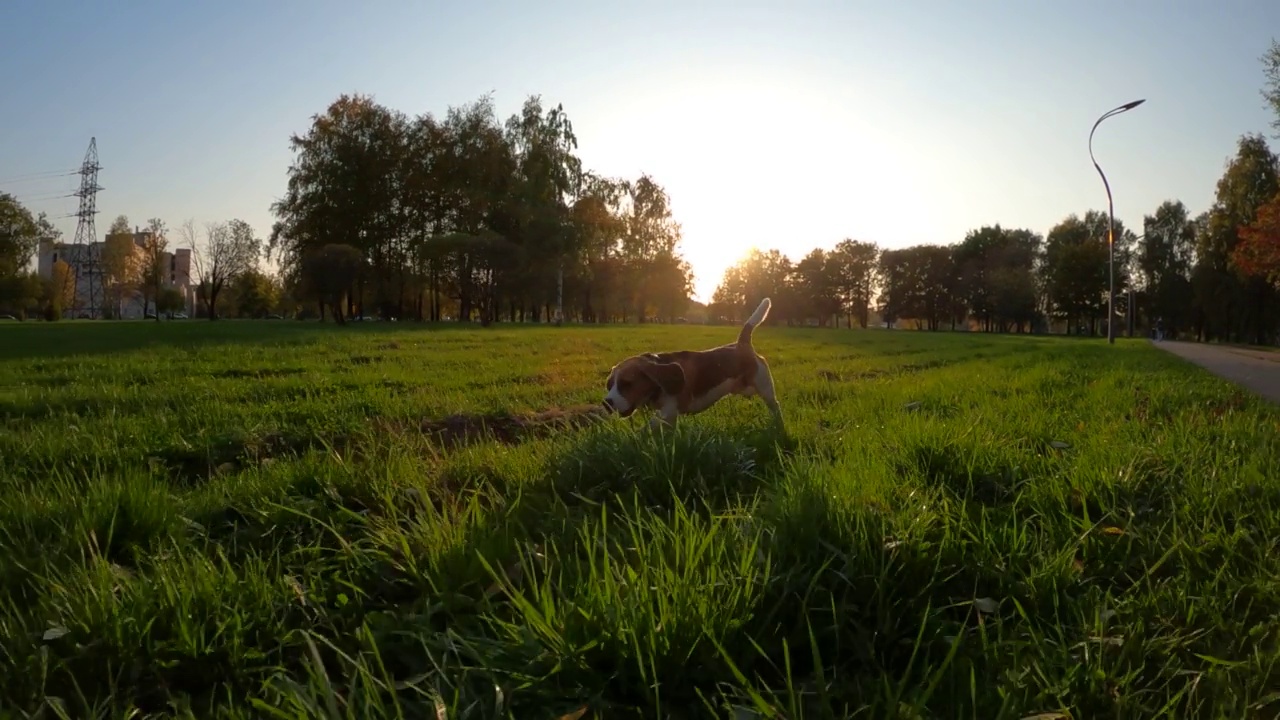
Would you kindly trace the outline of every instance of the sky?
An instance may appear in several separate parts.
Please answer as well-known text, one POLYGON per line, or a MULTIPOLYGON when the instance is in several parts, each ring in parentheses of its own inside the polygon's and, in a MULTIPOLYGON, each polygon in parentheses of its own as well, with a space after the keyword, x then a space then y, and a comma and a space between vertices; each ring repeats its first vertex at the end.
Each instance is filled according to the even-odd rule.
POLYGON ((1087 135, 1098 115, 1141 97, 1145 105, 1102 123, 1093 149, 1112 186, 1117 219, 1134 228, 1165 199, 1182 199, 1194 214, 1210 206, 1216 184, 1242 133, 1271 131, 1259 59, 1280 27, 1280 3, 1273 0, 1085 0, 1074 2, 969 0, 632 3, 271 0, 76 2, 0 2, 0 63, 6 82, 0 97, 0 189, 57 219, 67 241, 74 237, 75 185, 74 171, 95 136, 101 164, 98 235, 121 213, 137 226, 159 216, 171 227, 240 217, 266 236, 293 157, 287 143, 342 93, 362 93, 411 115, 444 112, 491 92, 504 119, 532 93, 566 109, 586 168, 625 179, 648 173, 669 192, 700 301, 709 299, 725 270, 753 247, 780 250, 795 260, 850 237, 890 247, 960 241, 969 230, 996 223, 1046 232, 1064 216, 1107 207, 1102 184, 1088 157, 1087 135))

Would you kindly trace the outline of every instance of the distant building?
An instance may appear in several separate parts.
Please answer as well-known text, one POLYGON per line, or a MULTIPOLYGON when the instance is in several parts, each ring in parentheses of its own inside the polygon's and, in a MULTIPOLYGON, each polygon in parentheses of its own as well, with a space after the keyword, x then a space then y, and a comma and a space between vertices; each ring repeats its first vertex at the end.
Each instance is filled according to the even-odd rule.
MULTIPOLYGON (((121 292, 105 293, 106 278, 101 268, 101 260, 106 243, 101 241, 81 247, 69 242, 45 242, 39 244, 37 273, 44 279, 52 278, 55 262, 62 260, 72 267, 75 286, 75 294, 82 317, 101 318, 108 309, 111 315, 126 319, 143 318, 146 311, 153 311, 141 290, 135 284, 121 292), (97 276, 97 303, 95 307, 90 296, 90 272, 97 276), (83 258, 78 257, 78 253, 83 253, 83 258)), ((178 289, 184 299, 184 312, 193 316, 195 307, 195 288, 192 277, 192 250, 188 248, 177 248, 162 252, 160 261, 163 272, 162 282, 164 287, 178 289)), ((151 235, 150 231, 135 228, 131 248, 136 263, 141 267, 145 258, 145 250, 151 235)), ((64 308, 64 316, 72 317, 74 308, 64 308)))

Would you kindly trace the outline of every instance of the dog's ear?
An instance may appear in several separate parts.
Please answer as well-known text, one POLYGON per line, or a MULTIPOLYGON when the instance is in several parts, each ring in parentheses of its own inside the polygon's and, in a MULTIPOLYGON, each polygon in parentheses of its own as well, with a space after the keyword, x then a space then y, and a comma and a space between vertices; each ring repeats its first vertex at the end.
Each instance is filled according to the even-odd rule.
POLYGON ((651 360, 644 365, 644 371, 666 394, 673 395, 679 394, 683 390, 685 383, 685 375, 683 369, 679 363, 671 362, 656 362, 651 360))

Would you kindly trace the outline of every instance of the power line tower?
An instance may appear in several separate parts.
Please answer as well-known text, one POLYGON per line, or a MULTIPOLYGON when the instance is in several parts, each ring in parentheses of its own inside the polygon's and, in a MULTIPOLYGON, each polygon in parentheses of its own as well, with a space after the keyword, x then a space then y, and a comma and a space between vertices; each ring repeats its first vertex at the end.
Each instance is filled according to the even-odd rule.
POLYGON ((79 188, 73 195, 79 198, 78 221, 72 253, 73 262, 69 263, 73 267, 76 280, 72 312, 72 317, 79 317, 86 313, 93 318, 101 317, 103 309, 103 294, 100 257, 93 252, 93 245, 96 241, 95 217, 96 213, 96 193, 104 188, 97 185, 99 167, 96 137, 92 137, 83 162, 78 172, 81 178, 79 188), (80 278, 86 278, 87 291, 81 292, 80 278))

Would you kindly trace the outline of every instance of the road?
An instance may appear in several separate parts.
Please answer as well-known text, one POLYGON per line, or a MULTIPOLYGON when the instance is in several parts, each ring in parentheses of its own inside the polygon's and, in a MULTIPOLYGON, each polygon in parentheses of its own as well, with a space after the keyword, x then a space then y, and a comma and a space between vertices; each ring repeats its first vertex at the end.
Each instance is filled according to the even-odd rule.
POLYGON ((1275 403, 1280 403, 1280 352, 1186 342, 1163 341, 1154 343, 1155 346, 1186 359, 1275 403))

